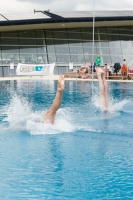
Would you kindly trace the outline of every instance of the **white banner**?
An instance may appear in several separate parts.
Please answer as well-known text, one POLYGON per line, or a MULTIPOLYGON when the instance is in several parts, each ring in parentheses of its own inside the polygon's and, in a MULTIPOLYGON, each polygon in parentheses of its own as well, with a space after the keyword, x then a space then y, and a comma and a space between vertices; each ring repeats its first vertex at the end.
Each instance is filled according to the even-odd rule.
POLYGON ((69 69, 73 69, 73 63, 69 63, 69 69))
POLYGON ((10 69, 14 69, 14 63, 10 63, 10 69))
POLYGON ((53 75, 55 63, 49 64, 42 64, 44 65, 40 64, 41 65, 26 64, 18 63, 16 71, 17 76, 18 75, 53 75))

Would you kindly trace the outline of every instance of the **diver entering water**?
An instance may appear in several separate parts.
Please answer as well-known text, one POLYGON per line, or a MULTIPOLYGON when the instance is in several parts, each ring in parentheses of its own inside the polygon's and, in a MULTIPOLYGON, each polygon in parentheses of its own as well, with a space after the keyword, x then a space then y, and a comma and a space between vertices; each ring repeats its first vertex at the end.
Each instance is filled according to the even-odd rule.
POLYGON ((99 83, 100 95, 100 99, 101 103, 104 108, 104 111, 107 112, 108 108, 108 86, 107 82, 105 78, 105 73, 100 67, 98 68, 97 66, 96 70, 98 78, 99 83))
MULTIPOLYGON (((54 123, 57 110, 59 109, 62 102, 62 94, 65 88, 65 83, 64 76, 60 76, 58 82, 57 90, 56 95, 53 101, 53 103, 49 110, 46 113, 41 121, 43 123, 48 122, 53 124, 54 123)), ((107 112, 108 108, 108 86, 107 82, 105 78, 105 74, 103 70, 99 67, 97 67, 96 70, 98 78, 99 84, 100 93, 100 97, 101 103, 104 108, 105 112, 107 112)))
POLYGON ((60 76, 58 82, 57 90, 56 95, 54 99, 53 103, 51 107, 46 113, 41 121, 42 123, 47 122, 51 123, 53 124, 55 120, 56 112, 60 107, 60 106, 62 102, 62 93, 64 90, 65 89, 64 76, 60 76))

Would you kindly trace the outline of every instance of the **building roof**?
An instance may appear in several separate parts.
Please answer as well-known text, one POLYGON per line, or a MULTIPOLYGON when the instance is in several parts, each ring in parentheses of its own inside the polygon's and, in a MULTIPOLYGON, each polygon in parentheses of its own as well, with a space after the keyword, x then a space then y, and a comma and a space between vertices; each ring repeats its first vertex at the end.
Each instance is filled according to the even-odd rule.
MULTIPOLYGON (((39 11, 34 11, 34 13, 32 14, 19 13, 13 14, 8 14, 0 13, 0 25, 1 29, 3 27, 23 26, 34 25, 42 27, 42 24, 53 24, 53 27, 59 23, 69 23, 67 24, 74 23, 80 23, 80 26, 82 26, 81 24, 90 22, 92 25, 93 17, 93 11, 79 11, 59 12, 39 11)), ((125 25, 127 20, 129 22, 130 20, 130 25, 133 24, 133 11, 131 10, 120 10, 118 11, 95 11, 95 22, 102 23, 102 24, 106 22, 107 25, 109 21, 110 22, 116 22, 116 21, 120 23, 125 21, 125 25)))
MULTIPOLYGON (((12 13, 3 14, 5 13, 0 13, 0 31, 11 31, 22 30, 43 29, 58 29, 71 28, 92 27, 93 25, 93 11, 78 11, 60 12, 40 11, 35 11, 34 9, 34 12, 30 14, 22 13, 18 13, 10 14, 12 13)), ((124 26, 133 26, 133 10, 120 10, 118 11, 95 11, 95 27, 99 27, 124 26)))

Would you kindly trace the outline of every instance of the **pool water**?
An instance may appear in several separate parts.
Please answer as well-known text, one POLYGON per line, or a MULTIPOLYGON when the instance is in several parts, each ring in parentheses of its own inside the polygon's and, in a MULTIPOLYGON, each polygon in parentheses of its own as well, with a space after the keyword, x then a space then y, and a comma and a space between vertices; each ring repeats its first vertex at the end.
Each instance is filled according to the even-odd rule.
POLYGON ((97 82, 93 83, 86 81, 82 82, 70 81, 66 81, 66 88, 63 94, 63 99, 61 107, 58 111, 54 125, 48 124, 41 124, 40 121, 46 111, 50 106, 55 95, 57 86, 57 81, 40 80, 38 81, 28 80, 20 81, 4 81, 0 82, 0 108, 1 112, 0 117, 0 199, 5 200, 32 199, 39 200, 44 199, 49 200, 66 200, 70 199, 81 200, 100 199, 104 200, 111 199, 133 199, 133 121, 133 83, 109 83, 109 112, 105 114, 99 104, 99 91, 97 82))

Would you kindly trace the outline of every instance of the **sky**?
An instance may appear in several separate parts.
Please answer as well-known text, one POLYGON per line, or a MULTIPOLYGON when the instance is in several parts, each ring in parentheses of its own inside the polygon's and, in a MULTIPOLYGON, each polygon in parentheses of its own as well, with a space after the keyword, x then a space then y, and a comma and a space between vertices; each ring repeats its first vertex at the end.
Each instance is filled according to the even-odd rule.
MULTIPOLYGON (((94 0, 0 0, 0 12, 1 14, 6 13, 19 13, 17 12, 24 13, 34 13, 34 9, 43 11, 44 10, 50 10, 50 12, 65 11, 86 11, 93 10, 94 6, 94 0)), ((133 0, 95 0, 95 10, 133 10, 133 0)))

